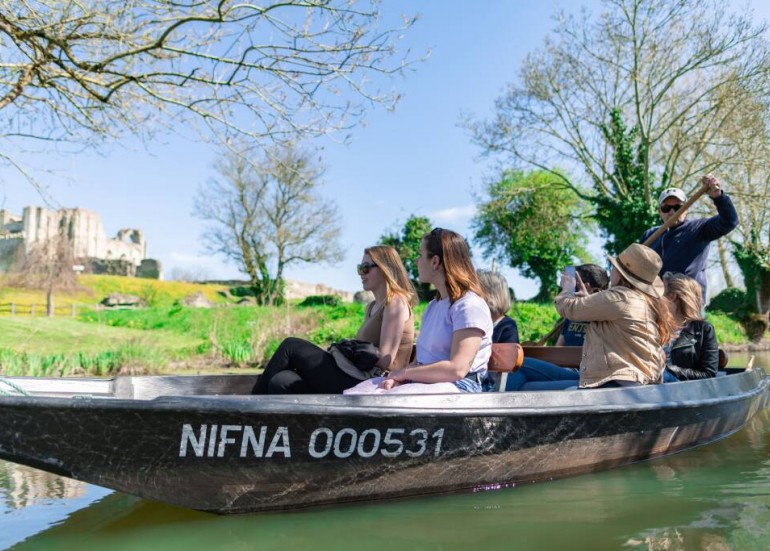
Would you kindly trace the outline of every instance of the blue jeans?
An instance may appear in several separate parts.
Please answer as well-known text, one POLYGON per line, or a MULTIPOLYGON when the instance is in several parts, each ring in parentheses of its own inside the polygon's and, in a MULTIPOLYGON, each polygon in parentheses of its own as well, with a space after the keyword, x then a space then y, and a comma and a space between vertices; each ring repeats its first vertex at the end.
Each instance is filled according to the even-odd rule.
POLYGON ((574 369, 561 367, 554 364, 533 358, 525 358, 521 367, 507 378, 506 391, 522 390, 526 383, 526 390, 559 390, 571 387, 576 387, 579 380, 579 372, 574 369))
POLYGON ((663 373, 662 382, 665 383, 675 382, 679 382, 679 379, 671 373, 668 369, 664 369, 663 373))

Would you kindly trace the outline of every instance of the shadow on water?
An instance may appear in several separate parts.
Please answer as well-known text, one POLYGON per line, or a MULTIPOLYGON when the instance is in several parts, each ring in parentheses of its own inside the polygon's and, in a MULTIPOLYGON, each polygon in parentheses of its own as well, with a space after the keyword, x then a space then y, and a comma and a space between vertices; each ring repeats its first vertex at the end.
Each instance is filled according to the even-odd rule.
POLYGON ((224 549, 295 550, 402 550, 593 549, 770 549, 770 408, 759 412, 743 430, 724 440, 681 454, 595 474, 502 490, 386 503, 333 507, 306 511, 234 516, 216 516, 152 502, 57 477, 0 461, 0 544, 19 550, 128 550, 148 548, 170 550, 224 549), (21 530, 17 528, 20 519, 33 527, 21 530))
POLYGON ((291 512, 222 517, 159 504, 113 492, 12 548, 17 550, 94 548, 99 549, 240 549, 387 550, 540 549, 563 547, 574 549, 634 548, 643 549, 770 549, 770 410, 763 410, 742 431, 718 443, 670 457, 592 475, 503 490, 426 499, 291 512))

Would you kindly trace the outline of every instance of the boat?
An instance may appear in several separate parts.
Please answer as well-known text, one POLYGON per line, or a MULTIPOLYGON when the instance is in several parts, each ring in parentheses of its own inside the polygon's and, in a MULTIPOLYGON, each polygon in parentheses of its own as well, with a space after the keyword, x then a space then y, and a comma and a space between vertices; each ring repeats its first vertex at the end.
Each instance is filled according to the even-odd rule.
POLYGON ((0 397, 0 458, 140 497, 198 510, 222 514, 277 510, 468 491, 492 490, 611 468, 686 450, 726 437, 742 428, 756 411, 767 406, 769 378, 762 369, 728 369, 713 379, 637 387, 537 392, 494 392, 439 395, 326 395, 250 396, 254 375, 156 376, 120 376, 108 379, 7 377, 3 380, 20 394, 0 397))

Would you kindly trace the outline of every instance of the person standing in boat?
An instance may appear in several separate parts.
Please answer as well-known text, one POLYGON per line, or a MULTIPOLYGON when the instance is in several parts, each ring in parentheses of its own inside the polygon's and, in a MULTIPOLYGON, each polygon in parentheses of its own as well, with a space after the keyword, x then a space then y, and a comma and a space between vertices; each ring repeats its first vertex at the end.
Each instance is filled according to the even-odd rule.
POLYGON ((663 375, 663 382, 672 382, 710 378, 717 375, 719 360, 719 349, 715 331, 712 325, 704 319, 702 314, 701 287, 697 281, 685 275, 667 272, 662 277, 665 288, 665 296, 677 328, 668 344, 664 348, 666 355, 666 368, 663 375))
POLYGON ((464 238, 451 230, 436 228, 422 238, 417 264, 420 281, 431 284, 437 289, 437 296, 428 305, 423 315, 416 345, 416 361, 400 369, 394 369, 385 377, 370 379, 345 392, 345 394, 397 393, 442 393, 481 392, 491 352, 492 320, 489 308, 483 298, 483 292, 471 260, 469 248, 464 238))
POLYGON ((615 387, 660 383, 664 366, 663 344, 669 342, 675 324, 665 301, 660 300, 663 295, 663 284, 659 276, 661 259, 654 250, 639 244, 632 244, 616 257, 608 257, 612 265, 609 289, 590 295, 580 280, 563 273, 561 279, 561 291, 555 300, 556 309, 562 317, 588 321, 579 372, 542 362, 530 369, 526 363, 509 378, 508 390, 526 390, 528 381, 536 381, 538 390, 552 390, 568 388, 577 384, 581 388, 615 387))
MULTIPOLYGON (((372 292, 375 298, 366 308, 364 322, 356 336, 356 340, 373 343, 378 349, 379 358, 374 365, 382 371, 401 368, 409 362, 414 342, 414 326, 413 307, 417 301, 416 294, 397 251, 389 246, 378 245, 365 249, 362 262, 356 267, 364 289, 372 292)), ((341 365, 333 354, 303 339, 289 337, 281 343, 252 390, 252 394, 280 394, 339 393, 361 382, 365 375, 357 373, 353 376, 348 372, 356 366, 341 365)))
MULTIPOLYGON (((688 210, 680 210, 687 198, 683 190, 676 188, 665 189, 659 196, 659 205, 658 209, 661 220, 665 223, 669 218, 676 217, 676 222, 649 246, 663 258, 660 274, 667 272, 682 273, 698 281, 702 288, 702 298, 705 305, 707 288, 705 272, 710 243, 726 235, 736 228, 739 222, 738 214, 729 196, 724 193, 720 182, 714 175, 708 174, 701 179, 701 183, 708 185, 707 193, 712 200, 717 211, 717 215, 709 218, 687 219, 688 210)), ((646 231, 640 239, 640 244, 654 233, 657 226, 646 231)))

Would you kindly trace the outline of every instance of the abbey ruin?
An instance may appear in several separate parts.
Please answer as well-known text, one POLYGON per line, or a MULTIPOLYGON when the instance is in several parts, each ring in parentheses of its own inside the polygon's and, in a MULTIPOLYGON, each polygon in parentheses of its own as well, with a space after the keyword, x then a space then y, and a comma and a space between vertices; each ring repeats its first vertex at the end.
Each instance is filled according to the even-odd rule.
POLYGON ((99 215, 91 211, 80 208, 52 210, 42 207, 24 207, 21 217, 4 209, 0 209, 0 271, 8 270, 18 256, 61 236, 71 248, 77 263, 76 268, 89 273, 98 273, 155 278, 161 278, 160 262, 147 258, 147 245, 142 231, 137 229, 121 229, 114 238, 107 237, 99 215))

